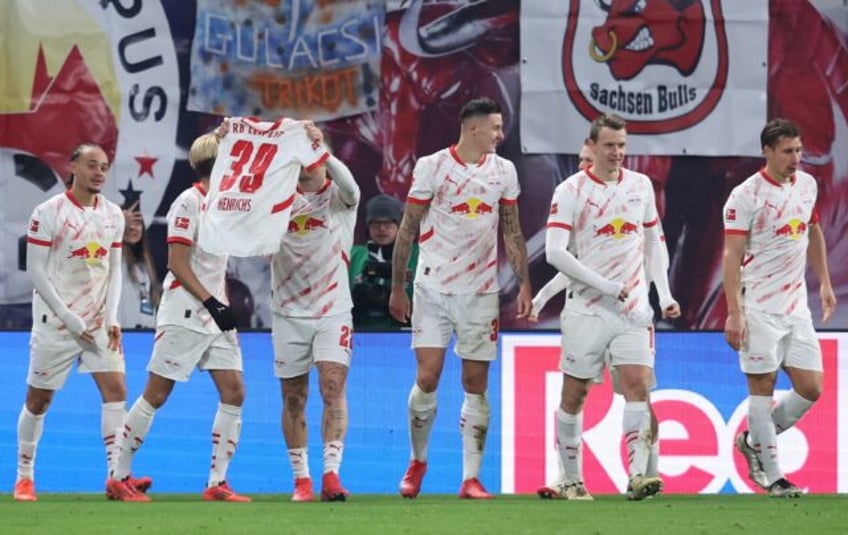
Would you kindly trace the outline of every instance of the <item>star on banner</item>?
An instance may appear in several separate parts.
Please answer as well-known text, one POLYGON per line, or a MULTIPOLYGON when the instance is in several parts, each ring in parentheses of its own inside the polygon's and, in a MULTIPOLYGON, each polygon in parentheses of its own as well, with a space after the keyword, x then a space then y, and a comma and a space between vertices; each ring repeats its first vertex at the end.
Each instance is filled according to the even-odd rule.
POLYGON ((151 178, 155 178, 153 171, 153 166, 159 159, 154 157, 144 155, 146 156, 137 156, 133 158, 139 163, 139 168, 138 177, 142 177, 144 174, 148 174, 151 178))
POLYGON ((138 201, 140 201, 140 197, 143 192, 142 190, 135 190, 133 187, 131 180, 130 180, 126 189, 118 190, 124 198, 124 201, 121 206, 124 209, 130 208, 134 204, 138 201))

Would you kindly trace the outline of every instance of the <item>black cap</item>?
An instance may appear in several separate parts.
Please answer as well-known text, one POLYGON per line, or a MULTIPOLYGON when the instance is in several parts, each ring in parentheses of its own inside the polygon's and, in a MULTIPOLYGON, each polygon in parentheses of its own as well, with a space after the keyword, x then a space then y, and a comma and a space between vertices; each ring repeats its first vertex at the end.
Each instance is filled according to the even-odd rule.
POLYGON ((399 225, 401 221, 403 213, 403 206, 401 202, 395 198, 384 194, 380 194, 369 200, 366 205, 366 224, 370 224, 374 219, 386 219, 394 221, 399 225))

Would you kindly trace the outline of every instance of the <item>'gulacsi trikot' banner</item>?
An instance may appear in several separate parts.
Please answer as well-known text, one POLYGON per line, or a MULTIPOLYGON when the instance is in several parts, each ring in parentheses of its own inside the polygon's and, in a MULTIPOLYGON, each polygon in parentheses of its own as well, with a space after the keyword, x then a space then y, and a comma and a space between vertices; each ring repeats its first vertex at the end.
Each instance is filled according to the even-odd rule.
POLYGON ((385 11, 384 2, 377 0, 288 0, 277 2, 234 2, 230 0, 198 0, 195 32, 191 56, 191 78, 188 106, 191 110, 234 116, 311 118, 318 121, 362 113, 377 107, 380 75, 381 35, 385 11))
POLYGON ((615 113, 627 119, 631 154, 700 155, 760 155, 757 136, 766 119, 768 20, 768 0, 570 0, 566 1, 524 0, 521 7, 521 138, 525 153, 577 153, 593 119, 605 111, 615 113))

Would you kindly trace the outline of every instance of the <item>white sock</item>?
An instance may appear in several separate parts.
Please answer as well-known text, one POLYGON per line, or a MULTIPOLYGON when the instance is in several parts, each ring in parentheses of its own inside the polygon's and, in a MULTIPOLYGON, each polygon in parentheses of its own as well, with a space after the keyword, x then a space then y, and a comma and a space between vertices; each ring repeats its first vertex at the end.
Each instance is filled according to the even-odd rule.
POLYGON ((561 457, 559 454, 560 449, 559 444, 558 438, 555 442, 555 448, 557 452, 557 477, 554 481, 550 486, 559 486, 565 483, 565 470, 562 461, 561 457))
POLYGON ((813 406, 814 402, 803 397, 793 390, 790 390, 779 399, 777 404, 772 411, 772 418, 774 422, 777 435, 794 426, 797 421, 813 406))
POLYGON ((559 408, 557 414, 556 430, 560 461, 564 474, 564 483, 568 485, 579 482, 583 482, 582 467, 582 440, 583 418, 582 411, 574 415, 568 413, 559 408))
POLYGON ((34 480, 34 468, 36 451, 38 443, 42 435, 43 431, 44 420, 46 413, 39 415, 32 414, 24 404, 21 410, 17 424, 18 446, 17 473, 16 481, 23 479, 27 479, 34 480))
POLYGON ((115 467, 119 454, 118 450, 119 446, 117 437, 121 431, 123 422, 126 414, 125 405, 125 401, 111 402, 102 404, 101 415, 101 433, 106 451, 107 469, 107 478, 110 477, 115 467))
POLYGON ((490 417, 490 407, 485 394, 472 394, 466 392, 460 415, 460 428, 463 445, 463 481, 478 477, 483 455, 490 417))
POLYGON ((123 430, 120 435, 117 451, 118 457, 115 463, 112 478, 120 480, 127 478, 131 473, 132 460, 136 452, 142 445, 152 423, 156 410, 140 395, 127 414, 124 423, 123 430))
POLYGON ((293 448, 288 450, 288 455, 292 470, 295 478, 310 478, 310 474, 308 460, 308 452, 306 447, 301 448, 293 448))
POLYGON ((658 469, 659 453, 659 440, 654 437, 655 441, 651 445, 651 447, 648 459, 646 470, 644 475, 651 477, 658 477, 659 475, 658 469))
POLYGON ((629 474, 631 478, 638 475, 646 475, 647 467, 651 446, 650 411, 647 402, 626 402, 623 415, 623 432, 629 460, 629 474))
POLYGON ((769 485, 784 476, 779 466, 777 447, 777 435, 774 422, 771 415, 772 396, 749 396, 748 419, 749 433, 752 445, 757 453, 766 473, 769 485))
POLYGON ((212 429, 212 457, 208 483, 209 487, 217 486, 226 480, 226 475, 229 464, 237 446, 240 436, 242 407, 219 403, 212 429))
POLYGON ((344 449, 344 443, 339 440, 335 440, 324 443, 323 456, 324 473, 333 472, 337 474, 339 473, 344 449))
POLYGON ((437 410, 436 392, 426 393, 421 390, 416 382, 411 389, 408 400, 408 408, 411 450, 411 460, 426 462, 430 434, 437 410))

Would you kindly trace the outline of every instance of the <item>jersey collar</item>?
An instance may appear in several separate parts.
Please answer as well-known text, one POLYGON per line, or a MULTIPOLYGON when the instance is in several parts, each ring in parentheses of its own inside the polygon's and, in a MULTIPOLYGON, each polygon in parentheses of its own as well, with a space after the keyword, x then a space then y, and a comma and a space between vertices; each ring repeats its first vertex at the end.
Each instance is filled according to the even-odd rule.
POLYGON ((192 184, 192 187, 196 188, 204 197, 208 194, 206 190, 200 182, 199 181, 192 184))
MULTIPOLYGON (((85 209, 78 200, 72 193, 71 189, 67 189, 65 194, 72 204, 76 206, 81 209, 85 209)), ((94 198, 93 209, 97 209, 99 202, 99 195, 95 194, 94 198)))
MULTIPOLYGON (((782 184, 777 181, 772 177, 768 174, 764 166, 760 171, 761 177, 771 184, 778 187, 782 187, 782 184)), ((790 176, 790 184, 794 186, 796 179, 796 175, 794 174, 790 176)))
MULTIPOLYGON (((469 167, 459 156, 456 150, 456 145, 451 145, 449 148, 449 152, 453 159, 458 163, 464 167, 469 167)), ((480 159, 476 164, 478 167, 484 164, 487 160, 488 154, 484 153, 480 159)))
MULTIPOLYGON (((602 185, 606 186, 607 182, 604 181, 589 170, 594 167, 590 167, 584 170, 584 171, 589 178, 595 182, 602 185)), ((618 183, 622 182, 623 176, 623 170, 624 169, 620 168, 618 177, 616 181, 618 183)))

